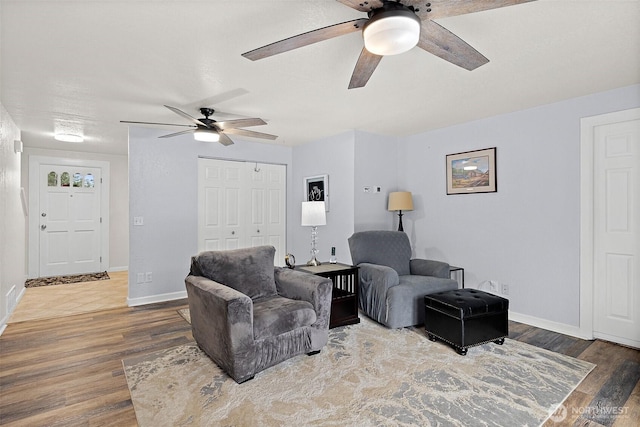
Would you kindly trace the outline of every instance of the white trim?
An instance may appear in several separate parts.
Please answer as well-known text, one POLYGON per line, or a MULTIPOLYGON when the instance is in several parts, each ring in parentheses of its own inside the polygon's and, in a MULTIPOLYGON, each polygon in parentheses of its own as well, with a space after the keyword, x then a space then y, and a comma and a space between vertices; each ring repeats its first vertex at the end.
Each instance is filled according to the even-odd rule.
POLYGON ((127 298, 127 303, 130 307, 150 304, 183 299, 187 298, 187 294, 186 290, 184 291, 154 295, 136 298, 127 298))
POLYGON ((16 303, 13 307, 11 311, 7 313, 5 317, 1 320, 0 321, 0 337, 2 334, 5 330, 7 326, 7 324, 11 316, 17 307, 19 303, 25 294, 26 288, 23 287, 21 291, 16 298, 16 303))
POLYGON ((102 219, 101 236, 101 252, 102 260, 100 270, 107 270, 109 265, 109 233, 110 223, 109 219, 110 187, 110 162, 106 161, 64 158, 47 156, 29 156, 29 182, 29 210, 31 214, 28 218, 28 278, 39 278, 39 234, 31 231, 39 228, 39 218, 35 213, 39 212, 39 177, 40 165, 45 164, 68 166, 76 166, 100 168, 102 180, 101 195, 101 215, 102 219))
POLYGON ((581 118, 581 165, 580 182, 581 186, 580 227, 580 335, 593 340, 593 321, 594 313, 593 302, 594 284, 593 269, 594 249, 593 244, 594 240, 593 219, 594 187, 594 131, 597 126, 626 121, 640 119, 640 107, 596 116, 581 118))
POLYGON ((524 314, 509 311, 509 320, 525 324, 554 332, 579 338, 582 339, 591 340, 594 338, 583 334, 581 330, 578 326, 569 325, 548 320, 524 314))
POLYGON ((109 272, 119 272, 128 271, 128 266, 120 266, 118 267, 111 267, 106 270, 109 272))

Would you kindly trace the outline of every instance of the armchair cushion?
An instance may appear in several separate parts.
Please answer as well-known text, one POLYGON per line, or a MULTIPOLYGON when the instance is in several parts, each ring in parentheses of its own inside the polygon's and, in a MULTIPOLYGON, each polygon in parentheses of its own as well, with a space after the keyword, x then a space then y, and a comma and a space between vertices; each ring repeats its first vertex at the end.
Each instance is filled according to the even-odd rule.
POLYGON ((311 303, 305 301, 295 300, 278 296, 272 296, 258 299, 254 301, 253 306, 254 323, 253 328, 254 339, 259 340, 272 336, 276 336, 305 326, 309 326, 316 322, 316 313, 311 303))
POLYGON ((223 251, 209 251, 203 252, 192 258, 191 275, 207 277, 211 280, 224 284, 248 296, 253 300, 264 297, 273 296, 277 294, 274 276, 274 264, 275 248, 271 246, 262 246, 258 247, 223 251))

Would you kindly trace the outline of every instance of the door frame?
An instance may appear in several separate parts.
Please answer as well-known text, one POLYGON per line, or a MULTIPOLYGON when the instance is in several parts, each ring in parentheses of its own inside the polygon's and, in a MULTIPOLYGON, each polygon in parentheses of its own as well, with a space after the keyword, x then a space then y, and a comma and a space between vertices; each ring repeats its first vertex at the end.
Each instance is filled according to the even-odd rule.
POLYGON ((640 107, 627 110, 619 111, 595 116, 582 118, 581 123, 580 154, 581 158, 580 181, 581 190, 580 219, 580 329, 581 338, 594 339, 594 269, 593 265, 594 257, 594 149, 595 142, 594 135, 595 128, 602 125, 640 119, 640 107))
POLYGON ((40 270, 39 221, 38 214, 40 210, 40 191, 39 174, 41 165, 52 165, 100 168, 102 180, 101 187, 100 214, 102 218, 100 240, 101 238, 101 257, 100 270, 107 270, 109 265, 109 225, 110 163, 106 161, 79 159, 65 158, 46 156, 29 156, 28 183, 29 192, 28 199, 28 245, 27 249, 28 255, 28 278, 39 278, 40 270))

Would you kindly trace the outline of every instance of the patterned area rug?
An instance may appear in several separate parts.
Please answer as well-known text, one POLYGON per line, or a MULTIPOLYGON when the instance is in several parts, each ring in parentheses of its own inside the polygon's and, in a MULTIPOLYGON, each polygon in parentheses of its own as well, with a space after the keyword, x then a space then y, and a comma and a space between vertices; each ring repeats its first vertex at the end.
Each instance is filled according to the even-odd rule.
POLYGON ((45 277, 27 280, 25 283, 25 288, 37 287, 64 284, 105 280, 111 279, 106 271, 105 272, 91 273, 85 274, 61 276, 45 277))
POLYGON ((325 426, 538 426, 544 422, 596 365, 508 339, 503 346, 491 343, 469 349, 467 356, 461 356, 445 344, 430 342, 420 328, 391 330, 363 317, 360 324, 329 330, 329 344, 318 354, 311 357, 304 355, 293 358, 256 375, 254 379, 239 385, 230 378, 193 343, 122 361, 140 427, 163 425, 292 426, 320 425, 325 426))

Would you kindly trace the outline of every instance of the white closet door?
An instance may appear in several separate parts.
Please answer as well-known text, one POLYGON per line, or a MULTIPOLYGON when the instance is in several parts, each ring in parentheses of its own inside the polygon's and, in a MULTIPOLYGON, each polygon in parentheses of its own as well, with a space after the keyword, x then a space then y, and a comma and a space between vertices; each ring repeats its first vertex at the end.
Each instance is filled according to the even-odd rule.
POLYGON ((286 248, 285 229, 285 211, 286 167, 282 165, 261 164, 210 159, 199 159, 198 236, 198 250, 223 250, 264 245, 273 245, 276 249, 275 265, 283 265, 286 248))
POLYGON ((198 251, 213 250, 224 250, 240 248, 245 246, 244 239, 242 235, 243 227, 242 207, 244 180, 244 163, 210 159, 199 159, 198 164, 199 171, 198 218, 198 251))
POLYGON ((246 231, 248 238, 247 246, 271 245, 276 248, 275 265, 284 265, 284 258, 286 247, 285 237, 286 209, 285 191, 286 185, 286 167, 282 165, 262 164, 247 164, 249 206, 246 231))

